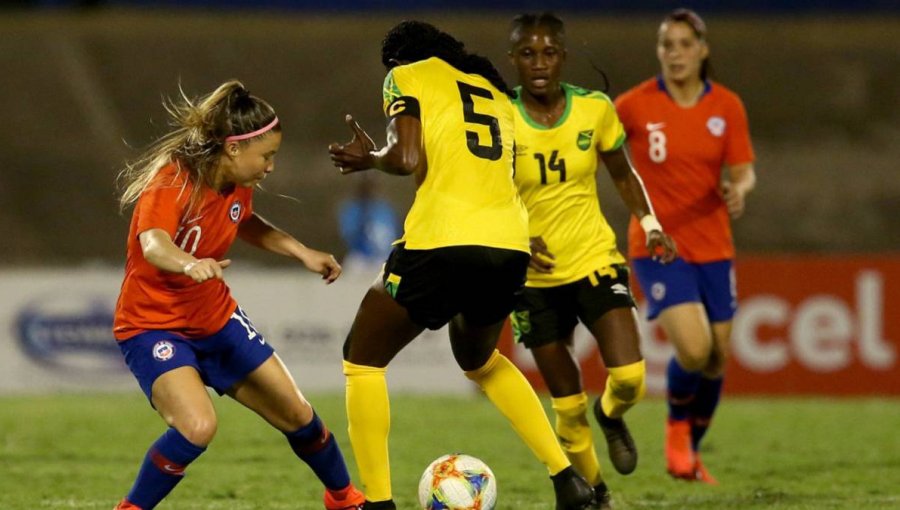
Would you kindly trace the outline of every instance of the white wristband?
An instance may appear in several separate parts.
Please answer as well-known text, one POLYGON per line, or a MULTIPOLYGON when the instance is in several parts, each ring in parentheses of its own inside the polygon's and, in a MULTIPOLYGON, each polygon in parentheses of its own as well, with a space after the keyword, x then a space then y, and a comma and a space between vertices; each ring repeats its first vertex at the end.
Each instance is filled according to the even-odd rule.
POLYGON ((189 262, 184 265, 183 268, 182 272, 186 275, 198 262, 199 261, 192 261, 194 262, 189 262))
POLYGON ((640 219, 640 224, 646 235, 648 235, 654 230, 662 232, 663 230, 661 225, 655 216, 651 214, 647 214, 640 219))

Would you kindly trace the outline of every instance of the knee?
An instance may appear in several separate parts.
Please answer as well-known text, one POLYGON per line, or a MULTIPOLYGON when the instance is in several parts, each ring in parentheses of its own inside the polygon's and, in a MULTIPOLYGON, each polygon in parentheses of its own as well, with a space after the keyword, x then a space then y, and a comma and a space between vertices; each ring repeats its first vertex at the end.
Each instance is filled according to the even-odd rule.
POLYGON ((704 377, 713 378, 721 377, 724 373, 729 356, 724 352, 715 351, 710 355, 706 364, 702 369, 704 377))
POLYGON ((681 349, 677 352, 676 357, 679 364, 685 371, 692 372, 696 372, 706 370, 711 358, 709 349, 698 345, 692 345, 681 349))
POLYGON ((194 415, 184 420, 180 423, 171 424, 191 443, 197 446, 204 447, 208 446, 213 439, 217 431, 217 420, 215 415, 204 416, 198 415, 194 415))
POLYGON ((553 397, 551 400, 552 407, 556 415, 556 425, 557 429, 570 428, 577 428, 580 426, 587 426, 587 419, 586 414, 588 407, 588 399, 586 393, 581 392, 561 397, 553 397))
POLYGON ((495 348, 485 363, 473 369, 467 369, 461 366, 467 378, 481 385, 493 374, 499 369, 505 368, 507 364, 511 365, 511 362, 497 350, 495 348))
POLYGON ((283 432, 287 433, 295 431, 309 424, 313 419, 313 411, 311 405, 302 398, 298 402, 290 406, 286 406, 281 417, 282 422, 278 428, 283 432))
POLYGON ((608 370, 609 374, 608 379, 608 386, 615 398, 626 404, 633 404, 640 400, 644 395, 646 390, 646 373, 645 362, 642 360, 635 363, 619 367, 610 367, 608 370))

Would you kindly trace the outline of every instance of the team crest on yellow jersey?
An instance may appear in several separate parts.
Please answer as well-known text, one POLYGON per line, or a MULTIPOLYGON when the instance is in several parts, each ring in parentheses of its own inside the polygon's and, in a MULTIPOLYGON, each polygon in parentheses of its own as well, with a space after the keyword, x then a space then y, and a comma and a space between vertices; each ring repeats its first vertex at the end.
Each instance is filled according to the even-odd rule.
POLYGON ((589 149, 591 146, 594 130, 585 130, 578 133, 576 144, 579 149, 583 151, 589 149))

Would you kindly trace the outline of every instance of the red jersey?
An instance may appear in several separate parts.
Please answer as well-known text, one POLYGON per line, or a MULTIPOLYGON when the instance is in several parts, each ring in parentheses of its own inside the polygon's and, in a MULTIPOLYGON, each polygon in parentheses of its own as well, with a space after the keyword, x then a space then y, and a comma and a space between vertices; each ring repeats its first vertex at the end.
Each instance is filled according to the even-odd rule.
MULTIPOLYGON (((632 160, 644 184, 656 214, 665 231, 676 241, 680 257, 689 262, 700 263, 734 258, 734 251, 729 214, 719 190, 722 168, 754 161, 745 109, 739 97, 718 83, 708 82, 702 96, 694 106, 687 108, 677 105, 669 95, 662 77, 645 81, 618 97, 615 102, 619 116, 625 128, 632 160)), ((632 218, 629 227, 629 254, 631 258, 648 257, 645 235, 636 218, 632 218)))
POLYGON ((222 259, 235 239, 240 222, 252 216, 252 189, 238 186, 219 193, 206 187, 198 204, 188 211, 193 184, 184 171, 179 172, 175 163, 161 169, 137 202, 132 217, 127 245, 125 275, 115 312, 113 332, 117 340, 122 341, 147 330, 168 330, 177 332, 188 338, 209 336, 223 328, 237 305, 227 286, 221 279, 211 279, 199 284, 184 274, 162 271, 145 260, 138 236, 147 230, 158 228, 167 231, 177 246, 197 258, 222 259))

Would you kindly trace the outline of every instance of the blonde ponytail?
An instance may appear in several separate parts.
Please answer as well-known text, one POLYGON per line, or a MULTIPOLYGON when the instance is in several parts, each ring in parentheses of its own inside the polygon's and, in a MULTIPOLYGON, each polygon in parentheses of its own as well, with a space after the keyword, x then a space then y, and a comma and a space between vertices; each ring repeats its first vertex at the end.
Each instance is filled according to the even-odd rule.
MULTIPOLYGON (((167 99, 162 103, 169 115, 169 123, 174 129, 154 142, 143 154, 133 161, 127 162, 117 179, 121 192, 119 202, 121 211, 136 202, 142 193, 150 186, 160 169, 171 163, 176 163, 179 172, 185 171, 193 185, 189 209, 198 203, 203 188, 212 182, 212 174, 221 155, 226 137, 251 132, 272 122, 276 115, 271 106, 263 100, 254 96, 238 80, 231 80, 222 84, 212 92, 200 98, 189 98, 179 86, 180 100, 167 99)), ((275 126, 276 131, 280 131, 280 126, 275 126)))

